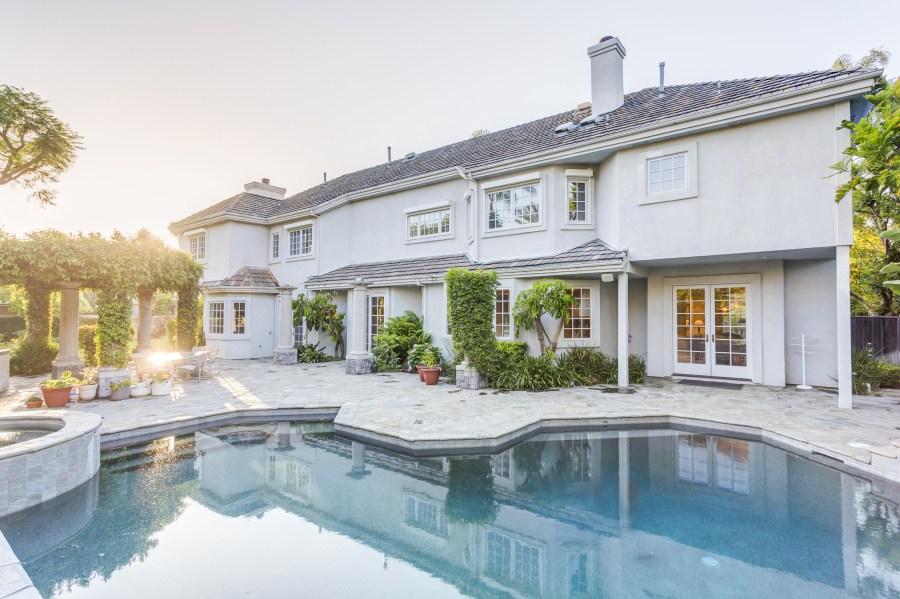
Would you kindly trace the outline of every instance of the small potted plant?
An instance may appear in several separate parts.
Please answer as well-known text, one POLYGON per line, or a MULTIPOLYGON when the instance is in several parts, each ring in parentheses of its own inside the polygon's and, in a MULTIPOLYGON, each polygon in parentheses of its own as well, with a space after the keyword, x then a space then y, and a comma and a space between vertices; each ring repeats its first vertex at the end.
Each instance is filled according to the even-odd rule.
POLYGON ((110 384, 111 393, 109 399, 112 400, 123 400, 129 398, 131 382, 130 378, 127 378, 119 382, 110 384))
POLYGON ((163 396, 171 394, 172 386, 172 377, 171 372, 164 370, 160 370, 150 375, 149 378, 151 385, 151 395, 156 396, 163 396))
POLYGON ((65 371, 60 379, 51 379, 41 382, 40 387, 47 407, 63 407, 69 402, 71 392, 73 387, 81 383, 81 379, 73 378, 70 371, 65 371))
POLYGON ((438 358, 433 350, 429 350, 423 354, 424 367, 419 367, 419 371, 423 378, 426 385, 433 385, 437 384, 441 373, 441 368, 437 366, 438 358))
POLYGON ((79 401, 85 401, 92 400, 96 398, 98 386, 96 374, 96 369, 85 369, 83 372, 83 378, 82 383, 78 385, 79 401))
POLYGON ((137 380, 132 382, 130 392, 130 396, 133 397, 147 396, 151 394, 150 383, 149 377, 143 374, 137 374, 137 380))
POLYGON ((26 408, 39 408, 43 405, 43 400, 39 397, 35 396, 26 400, 26 408))

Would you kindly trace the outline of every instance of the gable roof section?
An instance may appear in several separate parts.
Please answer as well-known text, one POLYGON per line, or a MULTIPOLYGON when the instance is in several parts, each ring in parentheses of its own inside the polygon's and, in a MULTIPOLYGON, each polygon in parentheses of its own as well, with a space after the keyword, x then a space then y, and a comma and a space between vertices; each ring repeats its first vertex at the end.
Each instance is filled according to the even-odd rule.
POLYGON ((469 270, 503 270, 543 266, 562 265, 621 259, 625 257, 626 252, 613 249, 598 238, 561 253, 550 256, 488 262, 472 262, 465 253, 452 254, 428 257, 353 264, 319 275, 311 276, 306 282, 307 286, 327 285, 338 283, 348 283, 360 278, 370 283, 390 279, 443 275, 452 268, 465 268, 469 270))
POLYGON ((698 118, 704 113, 743 105, 755 100, 833 83, 863 74, 878 75, 879 69, 853 69, 838 71, 831 70, 726 81, 666 86, 664 98, 659 98, 658 87, 648 88, 626 95, 623 106, 609 113, 609 122, 578 128, 566 135, 554 135, 555 127, 568 122, 578 123, 591 114, 587 111, 569 111, 471 139, 462 141, 418 154, 410 161, 397 160, 390 166, 386 163, 335 178, 324 185, 318 185, 280 201, 243 193, 176 222, 172 226, 220 212, 269 218, 316 206, 348 193, 450 169, 457 166, 467 171, 542 152, 617 136, 641 129, 651 128, 677 118, 698 118))
POLYGON ((211 287, 264 288, 275 289, 279 287, 279 283, 272 273, 268 269, 262 268, 245 266, 240 269, 233 275, 225 279, 217 281, 205 281, 201 283, 202 287, 210 288, 211 287))

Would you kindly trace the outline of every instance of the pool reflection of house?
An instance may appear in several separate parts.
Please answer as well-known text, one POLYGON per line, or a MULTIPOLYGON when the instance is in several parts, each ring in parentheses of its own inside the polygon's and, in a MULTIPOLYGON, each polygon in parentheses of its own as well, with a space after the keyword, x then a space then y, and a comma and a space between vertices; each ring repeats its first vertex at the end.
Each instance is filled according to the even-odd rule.
POLYGON ((544 435, 514 449, 480 461, 494 478, 489 492, 497 506, 496 516, 465 523, 449 514, 450 459, 411 459, 334 437, 303 434, 281 422, 260 434, 241 437, 196 433, 200 478, 196 499, 217 512, 231 516, 256 515, 276 506, 440 577, 472 596, 585 597, 673 597, 706 596, 714 579, 718 596, 750 597, 813 596, 825 598, 854 596, 861 577, 881 576, 877 559, 868 567, 858 560, 856 484, 851 477, 821 467, 762 444, 672 431, 609 432, 544 435), (722 563, 717 569, 703 567, 700 558, 713 555, 722 563))

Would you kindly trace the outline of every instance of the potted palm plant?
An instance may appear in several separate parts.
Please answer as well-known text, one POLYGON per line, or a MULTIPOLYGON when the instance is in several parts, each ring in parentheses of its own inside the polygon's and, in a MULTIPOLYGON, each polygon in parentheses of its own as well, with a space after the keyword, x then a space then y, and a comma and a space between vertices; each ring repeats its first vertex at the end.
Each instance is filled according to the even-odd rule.
POLYGON ((71 392, 73 387, 81 383, 81 380, 73 377, 70 371, 65 371, 60 379, 51 379, 41 382, 40 387, 47 407, 64 407, 69 401, 71 392))
POLYGON ((151 394, 151 383, 148 376, 141 374, 137 374, 137 381, 133 381, 130 390, 130 396, 133 397, 147 396, 151 394))
POLYGON ((441 371, 441 367, 437 366, 438 358, 433 350, 429 350, 423 354, 424 368, 420 366, 419 371, 423 378, 426 385, 434 385, 438 383, 441 371))
POLYGON ((122 381, 110 384, 111 393, 109 399, 112 400, 123 400, 128 398, 130 394, 130 387, 132 383, 130 379, 127 378, 122 381))
POLYGON ((83 378, 82 383, 78 385, 79 401, 83 401, 92 400, 96 398, 98 386, 96 374, 96 369, 91 368, 83 370, 83 378))
POLYGON ((172 388, 172 373, 166 370, 160 370, 150 375, 149 378, 151 385, 151 395, 156 396, 161 396, 170 395, 172 388))

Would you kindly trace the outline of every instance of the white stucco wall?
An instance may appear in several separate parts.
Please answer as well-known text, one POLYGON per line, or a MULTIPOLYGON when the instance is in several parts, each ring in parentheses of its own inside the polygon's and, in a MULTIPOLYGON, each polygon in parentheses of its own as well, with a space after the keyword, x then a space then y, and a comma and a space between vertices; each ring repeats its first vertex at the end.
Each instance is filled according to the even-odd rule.
POLYGON ((786 382, 792 385, 801 384, 801 356, 796 352, 800 348, 789 345, 801 342, 795 338, 805 334, 812 346, 808 350, 812 352, 806 359, 807 385, 836 387, 837 367, 836 347, 837 337, 835 280, 836 274, 835 261, 831 259, 784 261, 784 277, 786 382))
POLYGON ((220 357, 226 359, 242 359, 271 357, 277 342, 277 295, 269 294, 207 293, 204 297, 204 332, 210 349, 220 349, 220 357), (224 302, 225 317, 223 334, 210 333, 209 306, 211 302, 224 302), (234 302, 244 302, 246 307, 244 334, 234 334, 233 306, 234 302))

